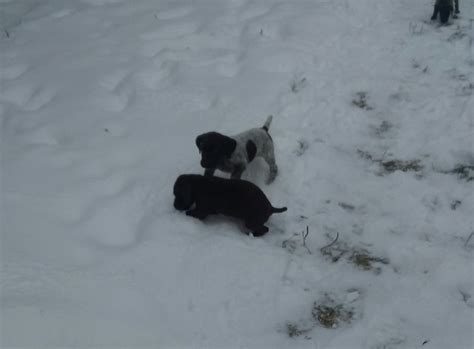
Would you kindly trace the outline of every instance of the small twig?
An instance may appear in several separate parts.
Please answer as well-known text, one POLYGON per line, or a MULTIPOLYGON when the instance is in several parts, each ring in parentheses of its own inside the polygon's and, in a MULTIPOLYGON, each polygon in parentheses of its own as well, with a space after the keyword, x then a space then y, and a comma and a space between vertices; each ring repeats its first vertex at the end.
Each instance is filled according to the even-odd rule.
POLYGON ((7 38, 11 37, 10 36, 10 35, 7 29, 4 29, 4 32, 7 38))
POLYGON ((306 239, 309 234, 309 228, 307 225, 306 230, 306 235, 303 230, 302 234, 303 240, 303 245, 307 250, 309 254, 312 254, 311 250, 306 246, 306 239))
POLYGON ((338 239, 339 235, 339 234, 340 233, 336 232, 337 235, 335 239, 329 244, 321 248, 320 251, 322 252, 326 249, 330 247, 336 243, 338 239))
POLYGON ((470 240, 474 234, 474 230, 469 236, 464 245, 464 247, 468 247, 467 246, 470 240))

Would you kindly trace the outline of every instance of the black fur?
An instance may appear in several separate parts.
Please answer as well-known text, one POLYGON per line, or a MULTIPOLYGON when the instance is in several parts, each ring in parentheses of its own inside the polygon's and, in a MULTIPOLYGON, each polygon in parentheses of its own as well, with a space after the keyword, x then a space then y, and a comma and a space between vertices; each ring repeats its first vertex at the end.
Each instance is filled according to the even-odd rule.
POLYGON ((217 167, 223 160, 229 158, 235 149, 236 147, 236 141, 229 137, 216 132, 207 132, 209 133, 202 134, 196 138, 196 144, 198 148, 201 153, 201 166, 207 169, 213 169, 217 167))
POLYGON ((257 150, 257 148, 254 142, 250 140, 248 142, 247 140, 246 148, 248 160, 248 162, 251 162, 255 157, 257 150))
POLYGON ((449 19, 449 16, 454 13, 453 18, 457 18, 456 14, 460 13, 459 8, 459 0, 436 0, 434 7, 434 11, 431 20, 436 20, 437 17, 439 12, 441 24, 442 23, 447 23, 449 19))
POLYGON ((175 196, 174 207, 178 210, 186 210, 186 214, 199 219, 203 219, 210 214, 221 214, 238 218, 243 220, 247 228, 252 232, 254 236, 262 236, 270 230, 264 224, 272 214, 286 211, 287 207, 279 208, 274 208, 265 195, 257 186, 250 182, 244 180, 230 179, 226 179, 218 177, 211 177, 189 174, 179 176, 174 185, 173 192, 175 196), (191 207, 195 204, 194 208, 191 207))

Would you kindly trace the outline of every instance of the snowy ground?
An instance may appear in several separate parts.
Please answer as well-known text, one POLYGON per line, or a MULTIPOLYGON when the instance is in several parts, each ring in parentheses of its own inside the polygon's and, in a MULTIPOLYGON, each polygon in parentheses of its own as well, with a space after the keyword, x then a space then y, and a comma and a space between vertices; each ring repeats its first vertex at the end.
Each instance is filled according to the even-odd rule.
POLYGON ((2 171, 1 344, 6 347, 92 346, 253 348, 474 348, 474 236, 474 189, 474 111, 473 1, 460 0, 461 17, 448 27, 429 22, 433 0, 195 0, 169 1, 75 0, 0 0, 0 98, 2 171), (271 127, 280 173, 273 185, 263 184, 267 169, 262 161, 252 165, 243 177, 260 185, 275 206, 288 206, 288 212, 270 217, 270 232, 262 238, 249 238, 235 222, 219 217, 200 222, 172 209, 172 184, 180 173, 202 173, 194 140, 197 134, 212 130, 231 134, 262 125, 268 114, 275 115, 271 127))

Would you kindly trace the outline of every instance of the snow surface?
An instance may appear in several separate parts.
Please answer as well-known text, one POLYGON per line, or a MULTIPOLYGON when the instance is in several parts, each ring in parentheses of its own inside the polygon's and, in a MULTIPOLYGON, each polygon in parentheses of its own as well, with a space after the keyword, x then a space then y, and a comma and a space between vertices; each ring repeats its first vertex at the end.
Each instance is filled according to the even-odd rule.
POLYGON ((0 79, 1 155, 2 165, 1 344, 5 347, 81 347, 336 348, 474 348, 474 274, 473 181, 449 172, 460 165, 474 166, 473 0, 460 0, 461 17, 447 26, 429 22, 433 0, 168 0, 0 0, 0 79), (270 232, 262 238, 249 238, 235 221, 216 216, 201 222, 172 209, 172 184, 180 173, 202 173, 194 140, 199 133, 212 130, 231 134, 262 125, 268 114, 275 115, 271 129, 280 172, 274 184, 264 185, 267 168, 263 162, 253 163, 243 177, 260 185, 275 206, 288 206, 288 212, 270 217, 270 232), (351 321, 326 329, 313 314, 315 305, 325 297, 353 312, 351 321), (368 270, 354 264, 349 255, 358 248, 384 260, 368 270), (419 161, 417 171, 383 171, 382 162, 392 160, 419 161), (336 262, 325 254, 334 247, 348 251, 336 262), (338 233, 338 242, 321 251, 338 233), (307 239, 300 234, 308 227, 307 239))

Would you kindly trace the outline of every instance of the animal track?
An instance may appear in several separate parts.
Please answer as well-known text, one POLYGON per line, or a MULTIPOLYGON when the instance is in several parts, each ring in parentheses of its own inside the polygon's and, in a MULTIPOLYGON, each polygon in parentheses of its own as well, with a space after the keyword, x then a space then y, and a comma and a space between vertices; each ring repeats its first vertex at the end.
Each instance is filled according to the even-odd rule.
POLYGON ((22 75, 29 69, 29 66, 25 64, 18 64, 14 65, 8 66, 3 66, 0 70, 0 79, 6 79, 11 80, 19 78, 22 75))
POLYGON ((161 20, 166 20, 180 18, 186 16, 192 12, 194 8, 190 7, 179 7, 181 8, 170 9, 172 10, 162 11, 158 12, 154 15, 156 19, 161 20))
POLYGON ((165 26, 161 27, 159 30, 153 31, 140 35, 140 38, 145 41, 150 41, 162 39, 173 39, 196 33, 198 29, 198 25, 192 22, 186 23, 172 24, 165 26))
POLYGON ((114 72, 107 75, 99 81, 99 84, 105 88, 110 91, 114 91, 126 78, 129 74, 129 72, 125 70, 118 70, 114 72))
POLYGON ((74 10, 70 9, 65 9, 55 12, 52 14, 50 16, 55 19, 59 19, 67 16, 74 12, 74 10))
POLYGON ((25 102, 24 108, 29 111, 35 111, 40 109, 51 102, 54 98, 56 96, 56 92, 50 89, 42 88, 38 88, 32 95, 26 103, 25 102))

